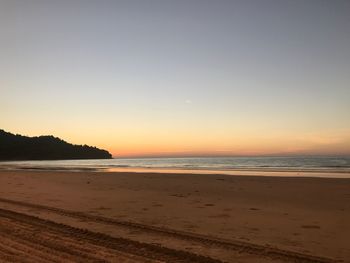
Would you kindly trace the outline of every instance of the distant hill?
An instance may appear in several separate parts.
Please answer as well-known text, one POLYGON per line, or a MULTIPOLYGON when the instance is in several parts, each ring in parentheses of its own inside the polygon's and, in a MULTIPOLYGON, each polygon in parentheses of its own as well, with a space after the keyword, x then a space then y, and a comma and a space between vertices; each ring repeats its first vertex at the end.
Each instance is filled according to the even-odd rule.
POLYGON ((109 159, 113 157, 108 151, 85 145, 74 145, 66 142, 57 137, 51 136, 27 137, 28 136, 17 135, 0 130, 0 160, 52 160, 75 159, 109 159))

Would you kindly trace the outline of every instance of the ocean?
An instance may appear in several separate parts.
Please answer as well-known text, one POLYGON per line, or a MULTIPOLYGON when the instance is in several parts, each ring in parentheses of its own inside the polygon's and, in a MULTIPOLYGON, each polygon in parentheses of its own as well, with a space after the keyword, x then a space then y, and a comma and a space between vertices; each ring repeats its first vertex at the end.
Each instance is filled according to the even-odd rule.
POLYGON ((68 160, 36 161, 14 161, 0 162, 0 169, 4 170, 40 170, 85 171, 104 171, 108 172, 119 171, 165 172, 198 173, 241 174, 254 175, 276 175, 309 176, 334 177, 343 177, 350 178, 350 157, 207 157, 203 158, 123 158, 96 160, 68 160))

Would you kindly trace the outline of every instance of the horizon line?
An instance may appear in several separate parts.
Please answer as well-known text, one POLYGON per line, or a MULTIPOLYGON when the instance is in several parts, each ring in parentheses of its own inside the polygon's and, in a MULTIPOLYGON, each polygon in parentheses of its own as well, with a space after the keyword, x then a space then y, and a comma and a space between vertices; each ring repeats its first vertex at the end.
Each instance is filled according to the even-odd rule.
POLYGON ((185 158, 266 158, 302 158, 332 158, 330 157, 337 158, 343 157, 348 158, 350 158, 350 154, 262 154, 260 155, 144 155, 122 156, 112 155, 113 160, 114 159, 141 159, 164 158, 180 158, 178 159, 185 158))

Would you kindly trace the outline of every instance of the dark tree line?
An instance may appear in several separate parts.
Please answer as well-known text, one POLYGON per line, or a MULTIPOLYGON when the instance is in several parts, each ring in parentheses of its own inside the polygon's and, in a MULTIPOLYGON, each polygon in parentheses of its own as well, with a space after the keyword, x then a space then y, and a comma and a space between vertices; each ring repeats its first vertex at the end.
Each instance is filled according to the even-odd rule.
POLYGON ((66 142, 56 137, 52 136, 26 137, 28 136, 17 135, 0 130, 0 160, 47 160, 80 159, 109 159, 113 157, 108 151, 85 145, 74 145, 66 142))

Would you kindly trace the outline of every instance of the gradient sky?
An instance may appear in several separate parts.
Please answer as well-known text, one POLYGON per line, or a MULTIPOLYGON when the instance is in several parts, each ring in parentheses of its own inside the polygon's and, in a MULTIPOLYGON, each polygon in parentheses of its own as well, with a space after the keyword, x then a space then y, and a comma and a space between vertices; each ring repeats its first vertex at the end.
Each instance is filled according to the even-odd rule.
POLYGON ((350 1, 296 0, 290 1, 250 0, 235 1, 177 0, 141 1, 75 0, 39 1, 0 0, 0 128, 15 133, 30 135, 52 134, 73 143, 94 145, 107 149, 116 156, 197 155, 333 154, 350 154, 350 1))

